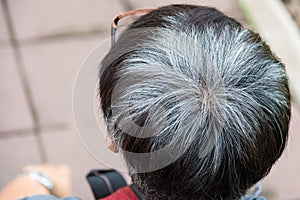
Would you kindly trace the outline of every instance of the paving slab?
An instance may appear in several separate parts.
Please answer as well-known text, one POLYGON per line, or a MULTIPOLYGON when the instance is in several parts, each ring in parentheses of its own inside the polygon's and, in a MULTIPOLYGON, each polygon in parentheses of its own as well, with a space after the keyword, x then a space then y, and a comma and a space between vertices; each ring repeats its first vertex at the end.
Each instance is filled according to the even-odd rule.
MULTIPOLYGON (((95 36, 83 37, 72 39, 57 40, 53 41, 40 43, 35 45, 28 45, 21 48, 21 52, 28 79, 33 93, 33 100, 37 109, 39 120, 41 126, 50 126, 60 124, 64 124, 72 122, 72 98, 73 84, 75 80, 77 72, 79 69, 80 65, 94 47, 105 39, 109 34, 105 36, 95 36)), ((95 66, 95 73, 97 73, 97 66, 95 66)))
MULTIPOLYGON (((45 146, 49 161, 52 163, 63 163, 68 165, 71 167, 72 173, 73 194, 82 198, 83 199, 93 199, 91 191, 86 181, 85 177, 88 172, 93 169, 104 169, 108 168, 108 167, 95 160, 86 150, 80 141, 78 137, 76 132, 72 130, 64 130, 62 131, 48 131, 43 133, 42 136, 45 146)), ((98 144, 101 145, 100 139, 98 144)))
POLYGON ((1 112, 0 121, 0 135, 1 137, 1 132, 14 131, 12 130, 28 129, 32 128, 33 124, 29 108, 26 100, 25 95, 17 68, 14 55, 13 54, 13 50, 10 48, 0 48, 0 97, 1 95, 0 104, 0 114, 1 112))
POLYGON ((1 162, 0 169, 0 189, 20 173, 24 166, 31 164, 37 164, 41 162, 35 138, 32 134, 23 134, 16 137, 9 137, 0 139, 0 158, 1 162))
POLYGON ((292 109, 292 116, 290 126, 290 132, 288 144, 282 156, 272 169, 270 173, 263 182, 263 191, 270 196, 268 199, 276 200, 291 199, 295 199, 295 200, 300 198, 300 181, 299 176, 300 162, 299 158, 300 152, 300 133, 299 135, 300 127, 300 109, 298 105, 293 104, 292 109))
POLYGON ((91 0, 87 1, 83 0, 50 0, 52 1, 46 0, 12 0, 8 1, 11 12, 15 30, 18 38, 21 39, 30 38, 53 35, 54 34, 59 34, 79 32, 85 32, 91 30, 97 30, 103 27, 109 27, 111 23, 112 18, 123 10, 120 1, 100 0, 91 0))
POLYGON ((234 18, 242 23, 244 23, 244 19, 242 14, 233 0, 185 0, 187 1, 181 0, 163 0, 165 1, 157 0, 148 1, 146 0, 143 1, 139 0, 127 0, 127 1, 134 9, 149 8, 155 8, 166 5, 173 4, 191 4, 205 6, 215 7, 226 14, 226 15, 230 16, 234 18))
POLYGON ((0 46, 3 42, 7 42, 9 39, 9 34, 7 28, 6 22, 4 16, 3 10, 2 1, 0 1, 0 28, 1 26, 0 33, 0 46))

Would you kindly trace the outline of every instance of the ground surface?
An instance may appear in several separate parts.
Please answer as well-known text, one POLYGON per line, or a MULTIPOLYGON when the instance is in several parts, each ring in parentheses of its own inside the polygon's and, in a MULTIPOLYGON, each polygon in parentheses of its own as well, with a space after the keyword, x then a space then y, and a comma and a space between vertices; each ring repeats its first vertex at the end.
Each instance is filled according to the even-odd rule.
MULTIPOLYGON (((40 163, 46 160, 55 163, 67 163, 72 168, 73 174, 72 178, 74 194, 86 199, 92 199, 90 191, 84 178, 89 169, 96 168, 102 168, 107 167, 92 158, 84 148, 77 136, 72 117, 72 89, 80 64, 88 54, 96 45, 109 37, 111 19, 121 12, 136 8, 151 8, 170 3, 183 2, 183 1, 133 0, 92 0, 88 1, 82 0, 75 1, 71 0, 1 0, 0 5, 0 105, 0 157, 1 161, 0 170, 0 187, 14 177, 24 165, 32 163, 40 163)), ((293 113, 290 142, 287 150, 270 175, 264 182, 265 187, 264 194, 282 199, 300 197, 299 190, 300 186, 299 179, 295 180, 299 173, 300 163, 298 156, 300 152, 300 138, 298 132, 300 128, 300 112, 297 106, 293 104, 293 113)), ((244 23, 241 12, 232 0, 208 0, 198 1, 187 1, 195 4, 215 6, 227 14, 244 23)), ((103 154, 104 158, 111 159, 110 155, 103 154)))

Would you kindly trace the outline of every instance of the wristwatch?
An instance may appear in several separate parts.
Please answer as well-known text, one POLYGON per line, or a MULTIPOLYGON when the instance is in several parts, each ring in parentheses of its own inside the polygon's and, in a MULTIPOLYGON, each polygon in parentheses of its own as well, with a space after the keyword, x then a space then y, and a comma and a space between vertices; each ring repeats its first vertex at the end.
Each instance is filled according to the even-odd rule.
POLYGON ((27 176, 34 181, 37 182, 42 185, 49 190, 50 194, 54 194, 53 193, 54 186, 53 183, 50 178, 47 174, 40 171, 24 171, 24 173, 23 174, 27 176))

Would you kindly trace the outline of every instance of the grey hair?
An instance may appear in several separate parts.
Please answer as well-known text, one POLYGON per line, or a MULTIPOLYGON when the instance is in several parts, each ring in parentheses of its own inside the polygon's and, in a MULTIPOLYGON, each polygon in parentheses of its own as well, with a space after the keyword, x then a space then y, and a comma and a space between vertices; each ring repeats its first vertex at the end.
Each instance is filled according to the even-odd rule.
MULTIPOLYGON (((188 11, 184 10, 176 14, 161 16, 165 22, 164 26, 131 27, 122 34, 116 44, 103 60, 100 75, 100 93, 102 100, 102 106, 107 123, 110 137, 123 154, 129 167, 138 168, 132 175, 133 181, 148 199, 238 199, 248 188, 267 175, 273 164, 280 156, 286 144, 290 111, 290 100, 286 74, 284 66, 271 52, 269 48, 258 35, 250 30, 244 29, 237 23, 221 23, 217 22, 201 25, 190 23, 182 23, 176 17, 189 18, 188 11), (137 161, 126 152, 143 153, 152 153, 167 146, 171 162, 161 165, 168 157, 156 155, 149 160, 137 161), (154 170, 142 171, 138 166, 144 168, 149 165, 154 166, 154 170)), ((232 21, 230 17, 223 20, 232 21)), ((200 9, 212 9, 204 7, 200 9)))

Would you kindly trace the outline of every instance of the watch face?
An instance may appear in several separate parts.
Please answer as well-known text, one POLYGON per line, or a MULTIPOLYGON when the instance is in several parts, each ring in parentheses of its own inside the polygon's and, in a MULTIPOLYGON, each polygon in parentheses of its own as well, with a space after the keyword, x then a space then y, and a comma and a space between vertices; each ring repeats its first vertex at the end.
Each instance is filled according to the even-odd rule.
POLYGON ((51 194, 52 192, 52 191, 54 187, 54 186, 49 176, 46 174, 42 172, 40 172, 30 171, 25 174, 33 180, 41 184, 45 187, 50 191, 51 194))

